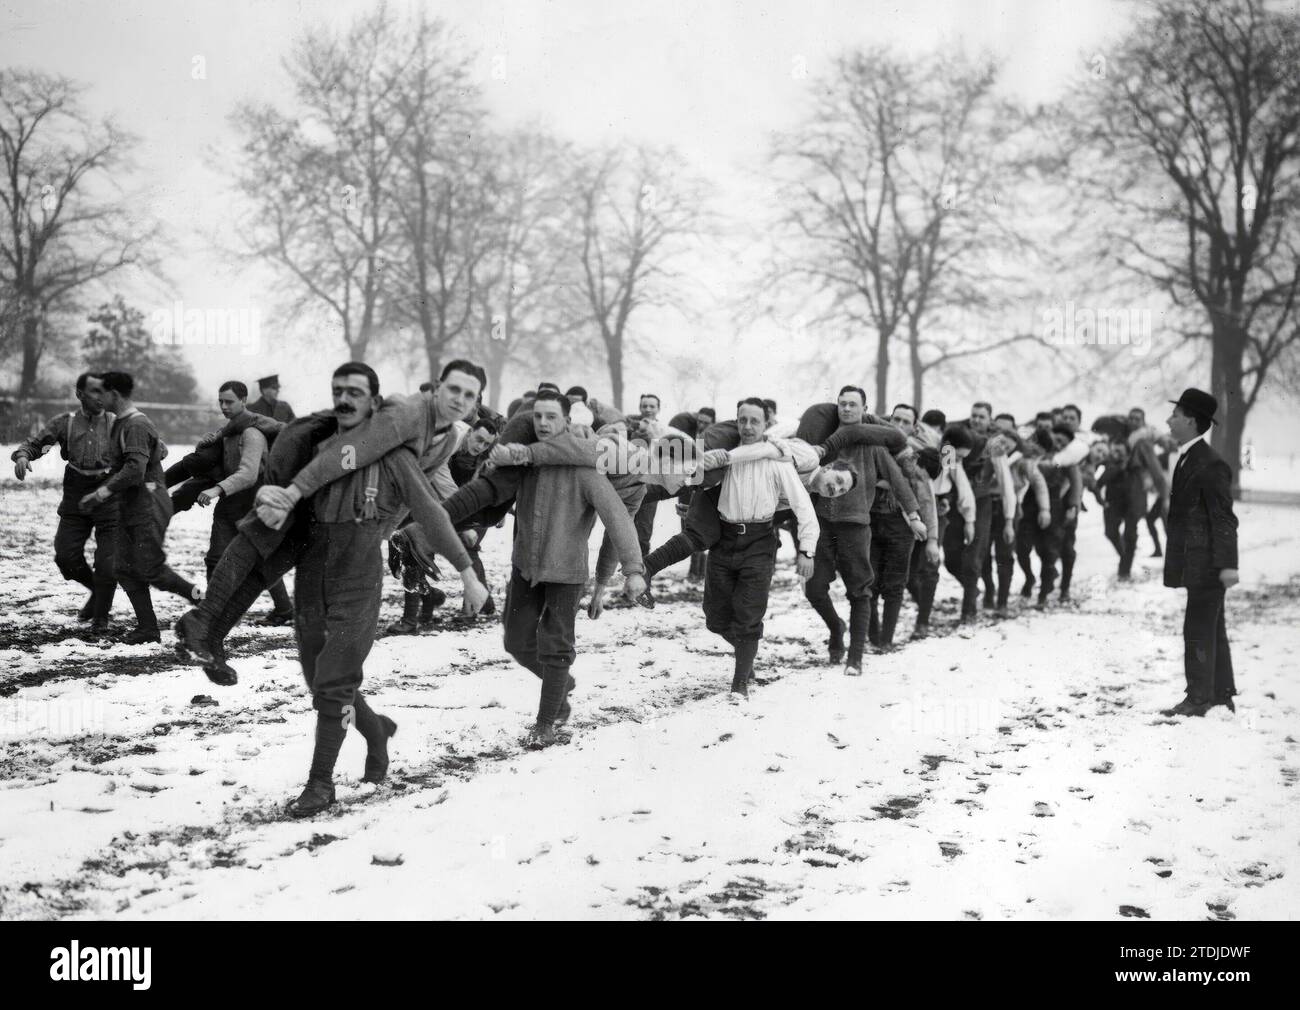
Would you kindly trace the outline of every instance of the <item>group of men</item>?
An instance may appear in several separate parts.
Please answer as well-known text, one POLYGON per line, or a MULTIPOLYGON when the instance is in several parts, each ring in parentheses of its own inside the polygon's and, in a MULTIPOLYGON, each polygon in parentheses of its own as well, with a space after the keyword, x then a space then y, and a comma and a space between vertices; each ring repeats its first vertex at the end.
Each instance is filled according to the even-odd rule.
MULTIPOLYGON (((272 376, 261 381, 261 400, 248 405, 246 387, 235 379, 221 385, 217 400, 227 424, 164 472, 165 447, 150 421, 132 403, 133 381, 127 372, 85 373, 76 384, 82 410, 58 418, 13 454, 17 477, 53 443, 67 460, 55 554, 61 572, 92 590, 85 610, 94 634, 106 633, 114 586, 120 582, 138 617, 128 643, 161 641, 148 589, 166 588, 197 604, 176 622, 177 651, 221 685, 236 683, 224 640, 262 591, 272 593, 271 623, 293 621, 303 673, 316 710, 315 754, 292 814, 307 817, 334 803, 333 771, 350 725, 366 739, 365 781, 384 779, 395 721, 373 711, 362 688, 364 663, 378 633, 384 562, 403 581, 404 612, 389 633, 418 634, 440 602, 438 556, 460 573, 465 621, 494 611, 479 550, 487 533, 514 511, 512 562, 501 615, 505 651, 540 681, 538 713, 526 742, 548 747, 571 714, 576 614, 590 577, 587 543, 598 516, 605 530, 587 612, 598 619, 619 565, 626 600, 653 608, 652 575, 688 557, 703 576, 705 626, 728 643, 734 655, 733 699, 744 699, 752 686, 782 528, 796 538, 796 570, 808 601, 828 628, 828 659, 858 677, 869 649, 891 651, 905 592, 917 602, 915 638, 927 635, 941 566, 962 586, 960 620, 976 620, 982 584, 985 607, 1005 616, 1014 561, 1027 575, 1021 595, 1068 599, 1084 483, 1096 490, 1125 575, 1132 563, 1132 517, 1145 517, 1149 453, 1141 451, 1141 472, 1115 457, 1097 478, 1076 406, 1040 414, 1028 431, 981 401, 960 421, 899 403, 886 419, 866 412, 867 393, 855 385, 783 424, 771 399, 745 398, 727 421, 707 407, 662 421, 659 396, 641 395, 637 414, 625 415, 574 388, 543 382, 498 415, 483 404, 487 374, 470 360, 456 359, 414 397, 382 396, 377 373, 361 361, 341 364, 330 380, 331 409, 295 419, 272 376), (204 593, 166 566, 164 532, 176 509, 214 506, 204 593), (657 548, 651 542, 658 504, 675 497, 683 529, 657 548), (838 576, 849 602, 847 623, 829 596, 838 576), (1109 512, 1123 504, 1124 533, 1113 532, 1109 512), (91 531, 98 541, 93 568, 83 555, 91 531), (292 602, 282 579, 296 568, 292 602)), ((1189 628, 1210 627, 1209 638, 1188 639, 1188 692, 1178 714, 1203 714, 1212 704, 1232 705, 1231 663, 1223 627, 1222 589, 1235 578, 1235 525, 1219 465, 1202 438, 1215 406, 1188 391, 1169 419, 1174 438, 1196 450, 1179 455, 1167 517, 1166 582, 1189 585, 1189 628), (1213 534, 1196 525, 1207 512, 1188 497, 1214 498, 1213 534)))

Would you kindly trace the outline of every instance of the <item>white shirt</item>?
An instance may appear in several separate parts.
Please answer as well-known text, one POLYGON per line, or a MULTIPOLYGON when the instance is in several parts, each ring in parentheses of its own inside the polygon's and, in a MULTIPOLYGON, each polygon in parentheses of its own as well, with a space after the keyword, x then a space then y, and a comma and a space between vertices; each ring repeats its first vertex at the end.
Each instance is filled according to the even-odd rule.
POLYGON ((1194 444, 1201 442, 1208 444, 1209 429, 1179 447, 1173 470, 1172 472, 1177 472, 1177 467, 1183 460, 1194 444))
POLYGON ((798 526, 799 550, 810 555, 815 552, 820 529, 811 500, 791 463, 783 460, 762 459, 743 466, 729 468, 722 482, 718 507, 721 518, 729 523, 761 522, 770 520, 781 507, 788 507, 795 514, 798 526))

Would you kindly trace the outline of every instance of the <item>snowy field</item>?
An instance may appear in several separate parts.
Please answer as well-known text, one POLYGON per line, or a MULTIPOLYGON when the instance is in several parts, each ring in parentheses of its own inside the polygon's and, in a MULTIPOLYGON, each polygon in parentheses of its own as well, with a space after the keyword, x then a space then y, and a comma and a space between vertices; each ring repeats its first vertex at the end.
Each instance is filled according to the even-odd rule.
MULTIPOLYGON (((1119 586, 1096 504, 1082 518, 1075 604, 1037 613, 1013 595, 1014 618, 942 635, 869 660, 860 680, 824 663, 824 630, 803 600, 785 539, 751 702, 729 704, 730 656, 704 628, 698 593, 680 568, 658 578, 656 610, 609 610, 598 623, 580 615, 571 742, 537 754, 519 743, 536 707, 538 682, 508 660, 496 622, 377 642, 365 672, 374 707, 400 723, 387 784, 360 786, 365 745, 352 733, 339 762, 339 808, 310 822, 285 819, 282 806, 300 790, 311 753, 313 719, 288 630, 241 626, 231 638, 240 685, 222 690, 159 647, 104 647, 77 639, 76 611, 86 594, 59 579, 51 554, 59 465, 42 461, 34 483, 0 482, 0 918, 455 918, 1290 919, 1300 907, 1300 686, 1293 675, 1300 647, 1300 509, 1240 505, 1243 585, 1229 593, 1229 624, 1240 692, 1236 716, 1219 707, 1203 720, 1162 720, 1157 711, 1181 698, 1182 593, 1164 589, 1144 530, 1134 582, 1119 586)), ((200 578, 209 514, 197 509, 176 518, 168 543, 174 568, 200 578)), ((508 565, 509 527, 490 533, 484 553, 499 602, 508 565)), ((944 574, 935 621, 946 631, 956 619, 955 584, 944 574)), ((662 506, 656 543, 677 528, 671 505, 662 506)), ((397 583, 387 581, 385 622, 401 609, 397 583)), ((167 623, 185 608, 169 596, 155 604, 167 623)), ((915 613, 907 602, 899 628, 905 639, 915 613)), ((127 600, 119 593, 114 617, 127 622, 127 600)))

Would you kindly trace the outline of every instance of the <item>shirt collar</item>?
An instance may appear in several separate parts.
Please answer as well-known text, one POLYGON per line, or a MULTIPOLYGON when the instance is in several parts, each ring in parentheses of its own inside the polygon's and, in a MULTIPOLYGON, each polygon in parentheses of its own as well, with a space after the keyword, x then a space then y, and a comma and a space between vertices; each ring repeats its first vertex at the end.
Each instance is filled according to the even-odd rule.
POLYGON ((1209 432, 1207 428, 1207 431, 1200 434, 1179 448, 1179 460, 1183 459, 1195 444, 1199 442, 1208 443, 1207 438, 1209 432))
POLYGON ((117 420, 123 420, 140 412, 139 409, 132 405, 128 409, 117 415, 117 420))

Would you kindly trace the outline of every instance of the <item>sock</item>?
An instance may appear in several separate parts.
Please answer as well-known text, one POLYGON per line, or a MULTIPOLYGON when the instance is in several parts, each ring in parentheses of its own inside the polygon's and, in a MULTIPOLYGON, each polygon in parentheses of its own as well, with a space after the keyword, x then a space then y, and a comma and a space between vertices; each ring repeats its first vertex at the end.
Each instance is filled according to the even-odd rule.
POLYGON ((682 532, 673 536, 665 543, 644 557, 645 570, 644 577, 648 585, 651 578, 659 572, 690 557, 695 551, 695 546, 690 537, 682 532))
POLYGON ((568 694, 569 672, 568 667, 558 666, 543 666, 542 671, 542 681, 537 720, 539 725, 547 726, 553 723, 558 716, 560 707, 568 694))

